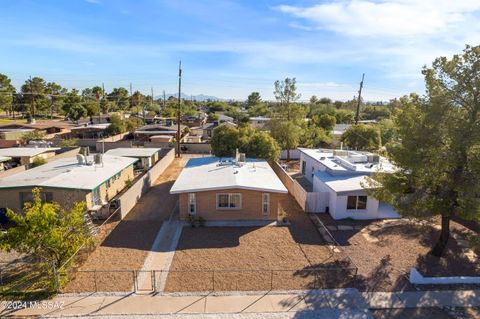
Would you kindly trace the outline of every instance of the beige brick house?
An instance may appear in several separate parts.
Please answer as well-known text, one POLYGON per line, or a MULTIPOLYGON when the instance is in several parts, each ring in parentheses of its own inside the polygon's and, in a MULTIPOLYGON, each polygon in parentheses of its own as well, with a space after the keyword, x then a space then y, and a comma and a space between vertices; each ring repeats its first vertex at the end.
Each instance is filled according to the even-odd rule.
POLYGON ((108 155, 103 155, 102 162, 95 164, 90 157, 80 160, 76 157, 59 159, 23 172, 0 179, 0 208, 8 208, 20 213, 25 203, 32 200, 32 189, 41 188, 42 200, 48 202, 58 202, 63 208, 68 209, 76 202, 85 201, 88 209, 93 210, 98 209, 126 187, 126 180, 134 180, 134 173, 133 166, 137 159, 108 155))
POLYGON ((180 218, 185 219, 190 215, 200 216, 208 220, 277 220, 279 211, 279 199, 287 194, 287 190, 280 180, 266 161, 261 160, 247 159, 243 162, 238 162, 231 159, 223 160, 213 157, 190 159, 172 187, 170 194, 179 194, 179 202, 180 218))

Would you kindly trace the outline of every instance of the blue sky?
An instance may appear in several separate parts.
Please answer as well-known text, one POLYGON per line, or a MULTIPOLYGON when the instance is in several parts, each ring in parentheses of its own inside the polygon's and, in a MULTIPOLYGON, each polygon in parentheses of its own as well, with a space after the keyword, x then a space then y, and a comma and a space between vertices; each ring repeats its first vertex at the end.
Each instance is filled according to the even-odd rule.
POLYGON ((362 72, 366 73, 364 96, 367 100, 386 100, 412 92, 424 92, 421 66, 430 63, 436 57, 460 53, 466 44, 480 45, 480 1, 460 0, 396 0, 390 1, 372 0, 300 1, 278 0, 255 1, 171 0, 47 0, 39 1, 17 0, 0 0, 0 72, 12 77, 14 85, 19 86, 29 76, 41 76, 48 81, 55 81, 69 88, 83 88, 104 83, 107 90, 132 83, 133 88, 148 94, 152 86, 156 96, 164 89, 168 92, 176 92, 178 60, 183 60, 183 91, 188 94, 207 94, 224 98, 245 99, 250 92, 259 91, 264 99, 273 99, 273 81, 287 77, 296 77, 302 100, 314 95, 346 100, 356 94, 362 72))

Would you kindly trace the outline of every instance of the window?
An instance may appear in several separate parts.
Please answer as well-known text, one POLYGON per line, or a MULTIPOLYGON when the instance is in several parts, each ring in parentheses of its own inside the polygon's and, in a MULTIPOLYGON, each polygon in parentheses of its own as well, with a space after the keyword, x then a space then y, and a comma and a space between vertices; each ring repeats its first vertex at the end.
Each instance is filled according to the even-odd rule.
POLYGON ((264 193, 263 195, 262 193, 262 214, 265 215, 269 215, 270 212, 269 207, 269 195, 268 193, 264 193))
POLYGON ((367 207, 367 196, 358 196, 357 207, 357 209, 366 209, 367 207))
POLYGON ((347 201, 347 209, 350 210, 355 210, 366 209, 367 207, 367 196, 348 196, 347 201))
POLYGON ((347 201, 347 209, 356 209, 357 200, 357 196, 348 196, 347 201))
POLYGON ((195 193, 189 193, 188 196, 188 202, 189 206, 188 210, 190 215, 195 215, 196 213, 196 198, 195 193))
POLYGON ((241 194, 233 193, 220 193, 222 194, 217 194, 217 209, 241 209, 242 203, 242 201, 241 194))

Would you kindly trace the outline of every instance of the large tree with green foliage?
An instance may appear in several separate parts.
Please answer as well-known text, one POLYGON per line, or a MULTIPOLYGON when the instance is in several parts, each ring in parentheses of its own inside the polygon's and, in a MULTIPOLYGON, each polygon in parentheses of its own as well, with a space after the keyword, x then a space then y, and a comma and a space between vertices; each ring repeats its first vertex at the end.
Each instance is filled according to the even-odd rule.
POLYGON ((383 188, 373 191, 375 196, 394 205, 402 215, 426 218, 436 215, 441 215, 441 229, 439 237, 431 252, 435 256, 441 257, 450 237, 450 221, 453 216, 459 216, 469 220, 480 221, 480 46, 474 47, 467 46, 463 53, 450 59, 444 57, 438 58, 433 62, 432 67, 423 69, 428 94, 424 97, 413 95, 401 99, 401 106, 395 119, 398 130, 399 140, 395 143, 391 143, 388 147, 389 154, 398 168, 397 173, 377 176, 378 180, 383 184, 383 188))
POLYGON ((4 74, 0 74, 0 110, 2 110, 9 114, 13 112, 13 104, 15 91, 15 87, 11 84, 11 80, 5 75, 4 74))
POLYGON ((30 116, 34 117, 37 115, 37 111, 46 109, 48 102, 47 104, 46 84, 45 80, 39 77, 34 77, 29 79, 23 84, 21 88, 22 96, 22 102, 28 105, 30 116))
POLYGON ((282 81, 275 81, 274 86, 274 96, 279 103, 274 115, 275 119, 269 124, 272 136, 276 139, 281 146, 287 150, 287 161, 290 161, 290 150, 296 148, 299 140, 301 127, 300 126, 304 118, 304 110, 302 106, 292 104, 301 97, 296 92, 296 78, 286 78, 282 81))
POLYGON ((357 150, 378 150, 381 146, 381 136, 379 128, 373 125, 357 124, 350 127, 343 133, 341 137, 341 141, 345 143, 348 147, 357 150))
POLYGON ((261 101, 261 97, 259 92, 253 92, 248 96, 247 101, 247 107, 250 108, 260 103, 261 101))
POLYGON ((248 157, 259 158, 270 160, 278 160, 280 153, 280 149, 276 141, 268 133, 257 131, 248 125, 238 128, 231 127, 224 125, 225 126, 220 126, 215 129, 211 142, 212 151, 215 156, 223 157, 228 156, 233 156, 236 149, 245 153, 248 157))
POLYGON ((93 242, 84 215, 86 206, 84 202, 74 204, 72 209, 68 210, 64 210, 56 203, 50 203, 42 202, 42 194, 40 189, 33 189, 33 202, 25 204, 24 213, 16 213, 7 209, 7 217, 15 224, 4 233, 0 233, 0 248, 8 251, 13 250, 17 252, 33 256, 45 262, 55 265, 57 269, 61 266, 85 243, 89 243, 93 242))

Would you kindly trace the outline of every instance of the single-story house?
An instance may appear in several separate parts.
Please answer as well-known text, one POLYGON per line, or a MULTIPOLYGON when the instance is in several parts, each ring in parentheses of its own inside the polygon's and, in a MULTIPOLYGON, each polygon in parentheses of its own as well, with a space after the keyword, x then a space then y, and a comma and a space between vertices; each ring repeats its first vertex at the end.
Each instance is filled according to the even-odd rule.
POLYGON ((149 137, 150 141, 150 142, 155 143, 156 147, 157 145, 162 148, 170 147, 171 143, 174 141, 174 137, 171 135, 154 135, 149 137))
POLYGON ((234 128, 238 127, 236 126, 238 125, 234 123, 229 121, 219 122, 220 121, 215 121, 210 123, 206 123, 202 126, 203 136, 202 138, 206 140, 211 138, 212 136, 213 138, 214 131, 217 127, 222 126, 226 126, 234 128))
POLYGON ((190 159, 176 180, 170 191, 171 194, 179 194, 179 202, 180 218, 185 219, 190 215, 200 216, 207 220, 277 220, 281 208, 279 204, 281 197, 286 195, 288 191, 270 166, 265 160, 247 159, 243 161, 236 161, 232 159, 223 159, 216 157, 207 157, 190 159))
POLYGON ((88 139, 98 139, 102 138, 106 135, 105 131, 110 124, 111 123, 98 123, 94 124, 86 123, 86 124, 79 126, 71 128, 71 132, 62 136, 62 138, 67 138, 88 139))
POLYGON ((56 155, 56 151, 60 150, 60 148, 48 147, 13 147, 7 148, 0 149, 0 156, 8 157, 12 158, 10 163, 11 167, 15 167, 21 165, 30 165, 38 158, 48 159, 56 155))
POLYGON ((393 173, 396 169, 394 165, 379 155, 366 152, 320 149, 306 149, 300 148, 300 167, 302 175, 311 186, 312 191, 316 194, 315 212, 327 212, 335 219, 342 219, 346 218, 361 219, 399 218, 398 214, 391 205, 381 202, 367 193, 368 188, 381 186, 370 177, 375 173, 393 173))
POLYGON ((159 156, 160 148, 117 148, 108 150, 105 154, 110 155, 120 156, 138 159, 134 166, 135 169, 148 169, 154 165, 159 160, 159 156))
POLYGON ((32 201, 32 188, 41 188, 42 200, 46 202, 57 202, 65 209, 71 208, 74 202, 85 201, 88 210, 98 210, 127 186, 125 181, 134 179, 134 173, 133 166, 137 159, 104 154, 101 158, 101 163, 95 162, 93 158, 78 154, 76 157, 62 158, 28 170, 0 179, 0 208, 8 208, 20 213, 26 202, 32 201))
MULTIPOLYGON (((149 140, 150 136, 163 135, 168 135, 176 138, 178 126, 174 125, 169 126, 153 124, 154 125, 148 125, 138 128, 134 133, 135 137, 140 140, 149 140)), ((183 137, 186 126, 181 123, 180 127, 181 134, 183 137)))

